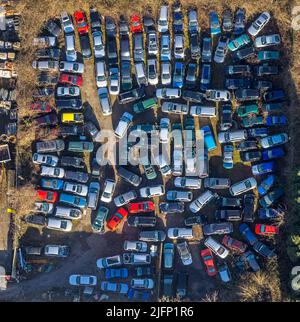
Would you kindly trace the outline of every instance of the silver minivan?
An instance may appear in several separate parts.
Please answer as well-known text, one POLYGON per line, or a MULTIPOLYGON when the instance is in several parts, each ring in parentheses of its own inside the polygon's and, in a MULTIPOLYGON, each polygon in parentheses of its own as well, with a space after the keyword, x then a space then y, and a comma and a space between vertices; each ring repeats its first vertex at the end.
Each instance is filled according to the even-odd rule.
POLYGON ((106 87, 107 85, 107 75, 106 66, 104 61, 97 61, 95 64, 95 71, 96 83, 98 88, 102 87, 106 87))
POLYGON ((82 212, 80 209, 69 207, 57 206, 55 209, 55 216, 57 217, 69 219, 73 220, 77 220, 82 218, 82 212))
POLYGON ((190 108, 190 114, 191 116, 208 117, 215 117, 216 115, 216 108, 214 107, 208 106, 192 105, 190 108))
POLYGON ((189 205, 189 209, 194 213, 196 213, 200 211, 205 205, 214 199, 218 196, 217 194, 212 192, 209 190, 208 190, 204 192, 196 199, 189 205))
POLYGON ((135 67, 136 75, 137 82, 139 86, 143 85, 148 86, 148 81, 146 76, 145 73, 144 63, 142 62, 138 62, 140 63, 135 63, 135 67))
POLYGON ((143 34, 141 33, 135 33, 133 36, 134 50, 133 48, 134 57, 134 61, 137 62, 144 62, 144 47, 143 34))
POLYGON ((65 38, 66 52, 66 60, 69 61, 76 61, 77 57, 77 53, 75 47, 75 38, 73 33, 71 34, 66 34, 65 38))
POLYGON ((157 25, 158 23, 158 31, 162 33, 168 31, 168 6, 161 6, 158 20, 157 25))

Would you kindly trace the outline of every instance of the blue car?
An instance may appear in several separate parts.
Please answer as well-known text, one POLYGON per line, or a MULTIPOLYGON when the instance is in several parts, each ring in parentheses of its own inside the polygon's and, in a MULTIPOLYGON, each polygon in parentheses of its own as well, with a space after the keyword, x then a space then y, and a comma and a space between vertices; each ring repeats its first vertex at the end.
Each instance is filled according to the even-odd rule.
POLYGON ((64 181, 60 179, 56 179, 42 178, 40 184, 41 188, 57 190, 61 190, 63 188, 64 182, 64 181))
POLYGON ((269 102, 280 101, 287 99, 286 98, 285 92, 282 90, 272 90, 267 92, 263 95, 265 102, 269 102))
POLYGON ((269 150, 264 150, 262 153, 262 160, 266 161, 272 159, 280 158, 285 156, 285 152, 282 147, 274 147, 276 148, 267 149, 269 150))
POLYGON ((262 104, 262 110, 265 112, 281 112, 283 108, 284 104, 283 102, 277 102, 279 103, 274 103, 262 104))
POLYGON ((270 175, 265 179, 264 179, 258 187, 258 193, 261 195, 265 195, 272 187, 275 181, 275 177, 274 175, 270 175))
POLYGON ((59 197, 59 201, 66 204, 77 207, 81 208, 85 208, 87 206, 87 202, 86 198, 79 196, 73 195, 71 194, 61 193, 59 197))
POLYGON ((105 270, 105 277, 106 279, 121 278, 127 278, 128 276, 128 269, 126 268, 109 268, 105 270))
POLYGON ((259 219, 266 220, 271 219, 275 219, 282 216, 285 213, 283 213, 278 210, 274 208, 260 208, 258 211, 258 215, 259 219))
POLYGON ((280 187, 276 188, 267 194, 262 198, 259 200, 259 204, 264 208, 268 208, 269 207, 273 204, 277 202, 284 194, 284 190, 280 187))
POLYGON ((102 281, 100 285, 100 289, 105 292, 112 292, 120 294, 127 294, 128 292, 128 284, 122 283, 115 283, 106 281, 102 281))
POLYGON ((249 243, 250 245, 254 245, 257 241, 257 239, 253 232, 252 232, 247 224, 243 223, 241 225, 240 223, 239 230, 240 232, 245 238, 249 243))
POLYGON ((217 148, 216 143, 214 137, 214 135, 210 127, 211 126, 203 126, 205 127, 201 127, 201 131, 203 131, 204 138, 204 142, 205 146, 209 152, 217 148))
POLYGON ((175 65, 173 79, 173 87, 177 88, 181 88, 183 87, 184 77, 184 64, 181 62, 175 62, 175 65))
POLYGON ((127 296, 128 296, 128 299, 132 300, 143 301, 147 301, 149 300, 151 296, 151 292, 143 290, 131 289, 133 288, 129 289, 127 296))
POLYGON ((271 126, 282 126, 287 125, 287 119, 285 115, 279 115, 277 116, 268 116, 266 119, 266 125, 271 126))
POLYGON ((252 171, 253 175, 260 175, 273 172, 275 171, 275 162, 273 161, 270 162, 262 163, 252 166, 252 171))
POLYGON ((233 155, 234 149, 233 145, 226 145, 224 146, 223 155, 223 167, 226 169, 232 169, 233 167, 234 162, 233 161, 233 155))
POLYGON ((221 33, 221 29, 219 20, 218 15, 215 11, 211 11, 209 15, 210 23, 210 27, 211 35, 217 35, 221 33))
POLYGON ((176 11, 178 12, 174 12, 173 17, 173 26, 174 34, 178 34, 183 33, 183 15, 182 11, 176 11))
POLYGON ((268 136, 268 128, 266 127, 262 127, 260 128, 252 128, 247 130, 248 138, 251 138, 264 137, 268 136))
POLYGON ((200 89, 203 91, 205 91, 210 88, 211 84, 211 65, 209 64, 203 64, 201 74, 200 85, 200 89))

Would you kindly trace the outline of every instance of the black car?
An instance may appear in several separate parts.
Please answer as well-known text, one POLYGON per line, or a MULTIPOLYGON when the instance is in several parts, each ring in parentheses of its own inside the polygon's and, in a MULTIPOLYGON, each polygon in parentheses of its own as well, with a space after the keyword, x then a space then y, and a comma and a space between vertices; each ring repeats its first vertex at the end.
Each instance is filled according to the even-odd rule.
POLYGON ((128 61, 122 61, 121 64, 121 86, 122 90, 127 91, 131 89, 133 83, 131 69, 131 63, 128 61))
POLYGON ((45 216, 36 214, 31 214, 33 215, 29 215, 24 218, 25 222, 30 224, 42 226, 45 226, 47 221, 45 216))
POLYGON ((187 217, 184 221, 184 223, 186 226, 203 225, 207 223, 207 216, 203 215, 199 215, 195 216, 191 216, 187 217))
POLYGON ((96 159, 97 158, 93 158, 91 166, 91 172, 92 176, 98 177, 100 176, 100 172, 101 168, 96 159))
POLYGON ((165 214, 176 213, 183 213, 184 211, 184 203, 182 202, 163 202, 159 204, 159 208, 161 213, 165 214))
POLYGON ((64 178, 67 180, 71 180, 82 183, 86 183, 89 179, 89 177, 88 173, 84 172, 76 171, 67 170, 66 169, 64 178))
POLYGON ((230 10, 229 9, 225 9, 222 15, 222 28, 224 32, 231 32, 233 28, 233 23, 232 14, 230 10))
POLYGON ((46 25, 45 27, 49 33, 56 37, 59 37, 61 30, 61 29, 58 24, 53 21, 54 20, 49 20, 46 25))
POLYGON ((108 38, 115 39, 115 38, 117 34, 117 30, 116 25, 113 18, 108 16, 105 17, 105 21, 106 37, 108 38))
POLYGON ((53 85, 57 84, 58 80, 58 77, 56 76, 54 76, 44 72, 43 72, 38 75, 38 81, 39 85, 53 85))
POLYGON ((180 9, 175 9, 173 13, 173 28, 174 34, 182 34, 183 32, 183 14, 180 7, 178 8, 180 9))
POLYGON ((245 151, 247 152, 242 152, 240 153, 240 157, 243 162, 253 162, 261 160, 262 154, 260 151, 245 151))
POLYGON ((81 48, 82 55, 84 59, 90 59, 92 56, 91 46, 88 32, 87 34, 83 34, 79 35, 80 44, 81 48))
POLYGON ((190 45, 191 55, 192 59, 196 59, 200 58, 201 54, 201 51, 199 43, 199 37, 198 33, 194 33, 190 35, 190 45))
POLYGON ((123 36, 120 41, 120 55, 121 61, 126 61, 130 62, 131 57, 130 54, 130 45, 128 36, 123 36))
POLYGON ((76 136, 83 135, 84 133, 84 128, 83 126, 73 125, 62 125, 64 126, 60 126, 60 135, 64 137, 71 136, 76 136))
POLYGON ((233 62, 236 62, 244 60, 255 57, 256 53, 256 52, 253 46, 249 47, 244 48, 232 53, 232 56, 233 62))
POLYGON ((196 91, 187 90, 183 90, 182 93, 182 97, 183 99, 188 101, 201 103, 204 95, 203 93, 196 91))
POLYGON ((195 89, 196 85, 197 77, 197 70, 198 68, 196 63, 189 63, 187 67, 186 80, 185 78, 186 87, 190 89, 195 89))
POLYGON ((255 198, 254 194, 245 194, 243 198, 244 207, 243 210, 243 221, 246 222, 254 222, 255 204, 255 198))
POLYGON ((268 259, 272 258, 276 256, 275 252, 272 250, 267 246, 266 245, 259 241, 258 241, 253 245, 253 249, 259 254, 264 257, 268 259))
POLYGON ((232 90, 238 89, 249 88, 251 87, 251 82, 250 78, 236 78, 232 79, 226 78, 225 81, 225 88, 232 90))
POLYGON ((249 65, 228 65, 225 70, 227 75, 234 75, 247 76, 251 76, 251 66, 249 65))
POLYGON ((162 295, 166 297, 172 298, 174 295, 174 278, 173 274, 164 274, 162 280, 162 295))
POLYGON ((95 139, 97 136, 99 132, 99 131, 95 124, 90 121, 88 122, 87 122, 84 126, 86 130, 86 132, 90 135, 92 139, 95 139))
POLYGON ((264 65, 256 66, 255 66, 254 70, 257 76, 263 76, 274 75, 278 75, 279 71, 279 69, 277 65, 276 65, 262 64, 264 65))
POLYGON ((100 15, 96 8, 92 7, 90 7, 90 20, 91 28, 92 32, 97 31, 101 31, 101 28, 102 20, 100 15))
POLYGON ((286 97, 284 90, 279 89, 277 90, 273 90, 269 91, 264 94, 264 101, 268 103, 276 101, 283 101, 287 98, 286 97))
POLYGON ((253 86, 254 88, 259 90, 261 91, 265 91, 273 88, 273 83, 271 81, 261 80, 256 80, 253 84, 253 86))
POLYGON ((61 164, 62 166, 66 166, 78 168, 84 168, 85 165, 84 160, 83 158, 78 157, 66 156, 62 156, 61 160, 61 164))
POLYGON ((143 23, 145 32, 148 33, 149 33, 156 30, 155 27, 155 23, 152 17, 148 16, 144 16, 143 19, 143 23))
POLYGON ((180 299, 184 298, 187 296, 188 284, 188 280, 189 276, 187 272, 181 272, 183 271, 179 272, 178 271, 177 278, 176 297, 180 299))
POLYGON ((150 266, 139 266, 134 269, 135 276, 137 277, 152 276, 155 274, 155 270, 154 267, 150 266))
POLYGON ((59 112, 60 111, 64 109, 71 109, 78 110, 82 109, 82 100, 78 98, 74 98, 70 99, 56 99, 56 106, 59 112))
POLYGON ((119 32, 122 38, 124 37, 122 36, 126 36, 129 35, 129 28, 127 20, 124 15, 120 15, 119 24, 119 32))
POLYGON ((238 221, 242 219, 242 215, 241 210, 235 209, 223 209, 219 210, 216 210, 215 212, 215 216, 216 220, 223 220, 234 221, 238 221))
POLYGON ((127 222, 128 226, 133 227, 155 227, 156 225, 156 217, 154 216, 144 216, 138 215, 136 216, 132 215, 127 217, 127 222))
POLYGON ((269 133, 268 128, 268 127, 259 127, 255 128, 247 129, 247 134, 248 138, 259 138, 268 136, 269 133))
POLYGON ((203 233, 208 236, 211 235, 218 235, 229 234, 233 232, 233 227, 232 223, 226 222, 220 222, 222 223, 217 223, 207 224, 203 226, 203 233))
POLYGON ((255 140, 245 140, 236 144, 236 150, 239 151, 247 151, 254 150, 258 148, 257 141, 255 140))
POLYGON ((227 197, 220 197, 217 201, 218 206, 219 206, 223 208, 241 208, 242 206, 242 202, 241 198, 227 197))
POLYGON ((109 65, 114 65, 118 63, 118 59, 117 46, 116 39, 111 37, 110 36, 107 40, 107 44, 106 45, 108 61, 109 65))
POLYGON ((258 100, 260 96, 260 91, 255 89, 239 89, 235 91, 235 97, 237 101, 245 101, 258 100))
POLYGON ((225 131, 229 130, 232 126, 233 125, 232 120, 232 106, 228 104, 224 105, 222 105, 221 108, 220 125, 220 129, 221 131, 225 131))
POLYGON ((142 178, 136 174, 128 170, 123 167, 118 167, 117 170, 118 174, 121 178, 122 179, 127 182, 131 184, 136 187, 139 186, 142 180, 142 178))
POLYGON ((140 99, 144 97, 145 96, 145 92, 144 87, 139 87, 122 93, 118 95, 118 100, 120 104, 124 104, 131 103, 140 99))
POLYGON ((57 60, 59 60, 61 52, 59 48, 41 48, 36 51, 36 57, 39 58, 47 58, 57 60))

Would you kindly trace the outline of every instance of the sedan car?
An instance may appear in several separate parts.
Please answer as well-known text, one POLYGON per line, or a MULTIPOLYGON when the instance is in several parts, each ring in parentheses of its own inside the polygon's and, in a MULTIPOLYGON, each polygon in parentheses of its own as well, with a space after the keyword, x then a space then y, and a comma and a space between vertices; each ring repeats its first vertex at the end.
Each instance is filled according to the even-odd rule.
POLYGON ((253 246, 257 241, 257 239, 256 237, 250 229, 248 225, 244 223, 241 223, 239 227, 240 232, 245 238, 248 242, 249 244, 253 246))
POLYGON ((179 213, 183 213, 184 211, 184 203, 182 202, 163 202, 159 204, 159 208, 161 213, 166 214, 179 213))
POLYGON ((279 233, 279 229, 278 226, 262 224, 256 224, 255 227, 255 232, 257 235, 266 236, 273 236, 278 234, 279 233))
POLYGON ((118 196, 114 198, 114 202, 117 207, 120 207, 124 205, 137 198, 137 193, 133 190, 132 190, 118 196))
POLYGON ((79 275, 74 274, 69 277, 69 284, 73 286, 93 286, 97 285, 97 277, 92 275, 79 275))
POLYGON ((289 138, 287 133, 278 133, 280 134, 276 134, 269 136, 265 137, 260 140, 260 144, 264 149, 269 148, 280 145, 282 145, 288 142, 289 138))
POLYGON ((257 48, 260 48, 270 46, 278 45, 281 43, 281 39, 279 34, 273 34, 271 35, 266 35, 259 37, 256 38, 254 42, 254 46, 257 48))
POLYGON ((276 202, 284 195, 284 191, 282 188, 278 187, 279 188, 276 188, 270 192, 266 194, 263 198, 259 200, 260 205, 264 208, 268 208, 269 207, 276 202))
POLYGON ((163 268, 166 269, 173 269, 174 265, 174 259, 175 255, 174 244, 172 243, 164 243, 163 248, 163 268))
POLYGON ((107 268, 116 266, 120 266, 123 264, 122 257, 123 256, 117 255, 114 256, 106 257, 98 259, 97 260, 96 264, 97 268, 104 269, 102 268, 107 268))
POLYGON ((173 78, 173 87, 176 88, 182 88, 184 83, 184 63, 182 62, 175 62, 173 78))
POLYGON ((261 175, 273 172, 275 171, 275 162, 271 161, 272 162, 268 162, 262 163, 252 166, 252 174, 255 175, 261 175))
POLYGON ((170 190, 167 192, 166 199, 169 201, 173 201, 190 202, 193 198, 193 193, 189 191, 184 191, 170 190))
POLYGON ((225 235, 222 240, 222 244, 231 250, 239 253, 243 253, 246 251, 247 247, 248 246, 244 243, 229 236, 230 235, 225 235))
POLYGON ((113 231, 117 229, 117 228, 121 223, 121 222, 125 220, 128 214, 127 210, 126 210, 123 208, 119 208, 115 214, 108 220, 107 225, 108 228, 113 231))
POLYGON ((271 18, 270 13, 268 12, 262 12, 259 17, 254 21, 248 29, 248 32, 251 36, 255 36, 264 28, 271 18))
POLYGON ((115 283, 106 281, 102 281, 100 285, 100 289, 105 292, 112 292, 120 294, 127 294, 128 292, 129 287, 128 284, 122 283, 115 283))
POLYGON ((217 63, 224 63, 226 56, 228 48, 228 44, 229 40, 227 37, 223 36, 222 35, 219 39, 215 53, 214 58, 214 62, 217 63))
POLYGON ((151 212, 155 210, 154 203, 151 201, 143 201, 145 202, 141 202, 131 203, 127 204, 127 208, 130 214, 131 213, 135 213, 133 214, 140 213, 151 212))
POLYGON ((105 225, 106 221, 109 211, 109 209, 101 205, 97 211, 97 212, 96 216, 92 222, 92 227, 93 231, 102 234, 105 232, 105 225))
POLYGON ((210 24, 210 31, 211 35, 217 35, 221 33, 220 21, 219 20, 218 15, 215 11, 211 11, 209 14, 210 24))
POLYGON ((233 224, 228 222, 220 222, 222 223, 217 223, 207 224, 203 226, 203 233, 208 236, 217 234, 215 235, 229 234, 233 232, 233 224))
POLYGON ((209 276, 215 276, 217 273, 216 266, 214 260, 212 251, 208 248, 205 249, 200 251, 201 258, 202 258, 205 265, 206 271, 209 276))
POLYGON ((116 129, 115 130, 115 135, 119 138, 121 138, 126 134, 127 130, 132 123, 133 119, 133 115, 127 112, 124 112, 120 119, 116 129))
POLYGON ((107 268, 105 271, 105 278, 108 279, 124 279, 128 278, 128 269, 126 268, 107 268))

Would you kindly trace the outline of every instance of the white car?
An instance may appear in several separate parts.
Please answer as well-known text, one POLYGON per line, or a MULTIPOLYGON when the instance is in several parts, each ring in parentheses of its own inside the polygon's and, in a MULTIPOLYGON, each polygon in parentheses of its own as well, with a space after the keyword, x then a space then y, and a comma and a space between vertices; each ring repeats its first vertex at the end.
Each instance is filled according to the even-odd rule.
POLYGON ((188 114, 189 109, 188 105, 179 103, 169 102, 167 101, 162 104, 162 111, 166 113, 169 113, 180 114, 184 115, 188 114))
POLYGON ((193 229, 191 228, 169 228, 167 232, 168 238, 173 239, 192 239, 194 238, 193 233, 193 229))
POLYGON ((140 196, 143 198, 150 198, 164 195, 165 194, 165 190, 163 185, 156 185, 154 186, 148 186, 141 188, 140 189, 140 196))
POLYGON ((244 193, 254 189, 257 187, 257 182, 255 178, 251 177, 250 177, 234 184, 229 188, 229 191, 232 196, 236 196, 244 193))
POLYGON ((192 105, 190 108, 190 114, 191 116, 208 117, 215 117, 216 115, 216 108, 211 106, 204 106, 196 105, 192 105))
POLYGON ((200 189, 201 187, 201 179, 197 178, 181 177, 177 177, 176 179, 175 177, 174 183, 175 187, 181 188, 194 189, 200 189))
POLYGON ((112 108, 110 98, 108 91, 109 90, 105 87, 98 89, 98 95, 100 103, 101 109, 102 112, 104 116, 107 116, 112 114, 112 108))
POLYGON ((72 221, 67 219, 63 219, 57 218, 49 217, 47 222, 47 226, 45 226, 49 229, 57 230, 61 231, 65 231, 67 232, 71 231, 72 227, 72 221))
POLYGON ((279 34, 272 34, 270 35, 266 35, 259 37, 256 38, 254 42, 254 46, 257 48, 261 48, 269 46, 279 45, 281 43, 281 39, 279 34))
POLYGON ((138 197, 136 192, 133 190, 126 192, 114 198, 114 202, 117 207, 120 207, 124 205, 129 203, 130 201, 134 200, 138 197))
POLYGON ((170 85, 172 80, 172 76, 171 65, 169 62, 162 62, 161 65, 161 81, 162 85, 170 85))
POLYGON ((116 129, 115 130, 115 135, 119 138, 123 138, 126 133, 128 129, 132 123, 133 119, 133 115, 125 111, 121 117, 116 129))
POLYGON ((140 241, 127 241, 127 239, 124 243, 124 250, 127 251, 145 252, 147 252, 148 248, 148 246, 146 242, 140 241))
POLYGON ((107 87, 107 79, 106 75, 107 75, 105 62, 103 61, 99 61, 95 63, 95 73, 96 83, 98 88, 107 87))
POLYGON ((115 255, 113 256, 101 258, 96 261, 96 266, 101 269, 103 268, 107 268, 117 266, 121 266, 123 263, 122 256, 118 255, 115 255))
POLYGON ((217 63, 224 63, 225 59, 228 49, 229 38, 221 37, 220 37, 215 53, 214 58, 214 62, 217 63))
POLYGON ((288 142, 289 138, 287 133, 281 133, 277 134, 273 134, 275 135, 265 137, 260 140, 260 144, 264 149, 280 145, 284 144, 288 142))
POLYGON ((191 265, 192 263, 193 262, 191 253, 188 247, 188 245, 186 241, 184 241, 176 244, 178 252, 181 258, 182 263, 186 266, 187 265, 191 265))
POLYGON ((76 86, 59 86, 57 87, 57 91, 56 93, 58 97, 69 96, 74 96, 72 97, 80 96, 80 88, 76 86))
POLYGON ((160 170, 162 175, 165 176, 169 175, 173 172, 172 171, 169 164, 166 159, 164 155, 162 153, 155 158, 155 161, 160 170))
POLYGON ((175 34, 174 39, 174 55, 175 59, 184 59, 185 55, 184 50, 184 36, 181 34, 175 34))
POLYGON ((82 196, 87 196, 88 192, 88 186, 83 184, 67 182, 65 182, 63 187, 63 191, 68 192, 74 193, 74 194, 82 196))
POLYGON ((210 101, 219 102, 223 102, 230 101, 231 99, 231 95, 229 91, 227 90, 207 90, 205 94, 205 98, 210 101))
POLYGON ((95 58, 104 58, 105 56, 105 48, 103 43, 102 34, 100 31, 96 31, 92 33, 93 42, 93 46, 95 58))
POLYGON ((248 33, 252 36, 256 36, 264 27, 269 21, 271 17, 269 12, 263 12, 251 25, 248 29, 248 33))
POLYGON ((158 51, 157 36, 155 32, 151 32, 147 34, 148 40, 148 55, 151 56, 151 55, 156 56, 158 53, 158 51))
POLYGON ((64 30, 65 33, 70 33, 74 32, 74 26, 71 17, 66 13, 68 12, 65 11, 61 12, 61 18, 62 26, 64 30))
POLYGON ((81 74, 84 73, 84 65, 83 63, 73 62, 64 61, 60 61, 59 66, 59 70, 62 72, 66 72, 77 73, 81 74))
POLYGON ((78 275, 74 274, 69 277, 69 284, 73 286, 93 286, 97 285, 97 277, 92 275, 78 275))
POLYGON ((205 241, 204 243, 206 247, 208 247, 214 253, 218 256, 223 259, 227 257, 229 254, 229 252, 227 248, 226 248, 221 244, 217 241, 211 237, 208 237, 205 241))
POLYGON ((228 131, 222 131, 218 133, 218 139, 219 143, 237 142, 247 139, 247 131, 245 130, 230 130, 228 131))
POLYGON ((170 138, 169 137, 170 123, 170 119, 168 118, 161 118, 160 123, 160 142, 163 143, 169 143, 170 138))
POLYGON ((147 73, 148 83, 151 85, 157 85, 158 83, 157 63, 157 60, 155 59, 148 59, 147 64, 147 73))
POLYGON ((156 97, 160 99, 171 99, 180 98, 181 96, 181 90, 177 88, 159 88, 157 89, 156 90, 156 97))
POLYGON ((112 95, 118 95, 120 91, 120 75, 119 70, 117 67, 113 67, 109 69, 109 93, 112 95))
POLYGON ((104 184, 104 189, 101 196, 101 201, 105 202, 106 203, 110 203, 112 201, 112 197, 114 193, 116 185, 116 182, 114 180, 110 179, 106 179, 105 183, 104 184))
POLYGON ((33 163, 36 164, 44 164, 50 166, 54 166, 54 167, 58 164, 58 160, 59 160, 57 156, 55 156, 47 154, 34 153, 32 159, 33 163))
POLYGON ((65 170, 63 168, 55 167, 41 166, 41 171, 40 175, 43 176, 45 176, 57 178, 63 178, 65 173, 65 170))

